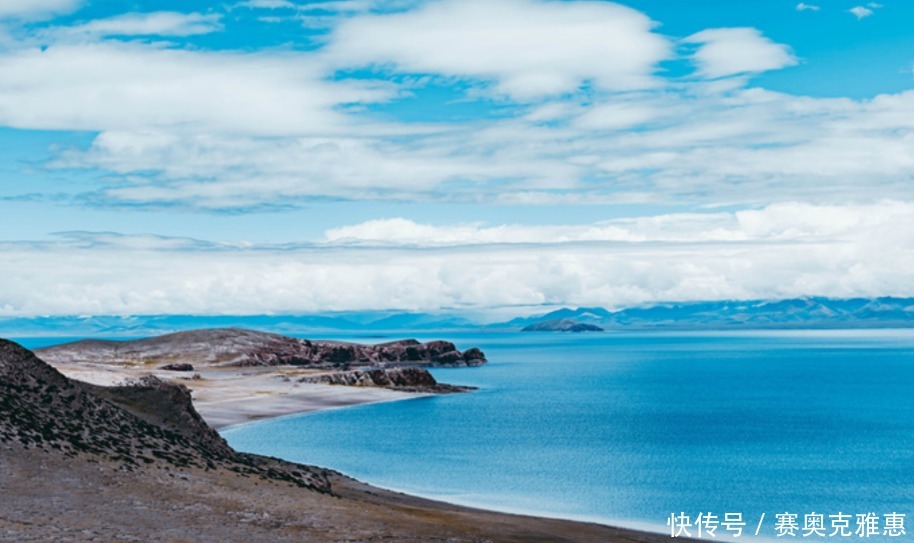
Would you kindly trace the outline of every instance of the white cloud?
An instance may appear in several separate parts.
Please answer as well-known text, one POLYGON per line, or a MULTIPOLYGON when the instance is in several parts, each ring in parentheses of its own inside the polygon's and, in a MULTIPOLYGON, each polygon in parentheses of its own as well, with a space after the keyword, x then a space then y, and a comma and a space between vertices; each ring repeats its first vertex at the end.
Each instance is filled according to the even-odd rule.
POLYGON ((313 12, 317 11, 326 12, 351 14, 373 12, 389 12, 402 10, 415 7, 423 3, 424 0, 331 0, 327 1, 316 1, 299 4, 296 6, 299 11, 306 12, 313 12))
MULTIPOLYGON (((331 229, 325 233, 326 241, 336 244, 388 246, 402 245, 424 247, 496 244, 555 244, 572 242, 595 241, 641 242, 648 241, 696 241, 695 232, 681 231, 682 227, 693 221, 703 227, 719 221, 726 221, 731 218, 720 215, 663 217, 655 220, 676 223, 670 231, 664 231, 663 225, 651 224, 651 220, 623 220, 578 226, 549 226, 511 225, 487 226, 475 224, 439 227, 427 224, 420 224, 403 218, 374 220, 359 224, 331 229)), ((700 233, 708 239, 743 239, 716 227, 700 233)))
POLYGON ((359 14, 372 13, 388 13, 406 10, 422 4, 424 0, 348 0, 326 1, 310 1, 303 3, 296 3, 286 0, 248 0, 234 4, 233 8, 242 8, 268 10, 282 12, 277 15, 262 16, 257 19, 264 23, 299 22, 303 27, 325 30, 333 28, 344 18, 359 14))
POLYGON ((798 11, 820 11, 821 7, 817 5, 813 5, 804 3, 805 2, 801 2, 797 4, 796 9, 798 11))
POLYGON ((692 56, 701 74, 707 77, 715 78, 745 73, 755 73, 779 69, 797 64, 797 60, 786 45, 776 43, 762 35, 759 30, 752 28, 717 28, 702 31, 685 38, 684 43, 700 45, 692 56))
POLYGON ((318 196, 364 199, 441 200, 512 204, 637 202, 761 204, 798 198, 819 202, 859 200, 875 194, 906 199, 910 189, 904 181, 914 170, 914 92, 865 100, 800 98, 756 89, 739 89, 719 94, 689 86, 694 95, 646 94, 582 105, 566 101, 537 106, 516 119, 411 128, 419 135, 368 133, 364 126, 350 129, 360 136, 303 136, 292 138, 267 138, 244 135, 199 135, 148 130, 105 131, 87 152, 71 151, 60 158, 55 165, 96 168, 117 173, 123 182, 99 194, 103 202, 179 204, 213 209, 291 203, 318 196), (636 132, 622 129, 637 125, 636 132))
POLYGON ((585 130, 617 130, 629 128, 645 124, 664 114, 664 112, 653 108, 646 104, 637 102, 629 103, 620 101, 594 105, 584 110, 573 122, 576 127, 585 130))
POLYGON ((1 243, 0 315, 205 313, 250 314, 396 308, 416 310, 469 309, 533 304, 622 306, 663 301, 775 298, 815 295, 839 297, 885 295, 914 296, 914 203, 885 201, 866 205, 828 206, 786 204, 745 212, 658 216, 581 226, 495 227, 418 225, 407 221, 367 223, 350 229, 348 234, 395 237, 389 247, 348 246, 342 242, 277 246, 217 243, 183 239, 86 233, 72 234, 57 242, 1 243), (591 232, 612 232, 612 226, 638 238, 618 241, 616 234, 592 236, 591 232), (396 246, 417 240, 440 246, 433 250, 396 246), (478 236, 513 245, 480 245, 478 236), (168 274, 162 274, 162 262, 168 262, 168 274), (547 243, 531 239, 545 234, 547 243))
POLYGON ((573 92, 588 81, 598 88, 614 90, 650 87, 655 84, 653 74, 656 64, 669 56, 669 45, 665 39, 652 31, 654 23, 642 13, 613 3, 581 2, 544 2, 536 0, 507 0, 496 2, 481 0, 442 0, 405 13, 358 16, 341 22, 331 35, 327 52, 333 61, 344 66, 377 66, 401 72, 459 77, 494 83, 497 91, 524 100, 573 92))
POLYGON ((59 44, 46 48, 29 48, 0 53, 0 123, 7 126, 37 129, 90 130, 146 130, 165 128, 179 132, 235 132, 272 135, 330 132, 347 121, 332 109, 342 103, 385 98, 390 95, 388 90, 367 88, 361 84, 331 83, 322 81, 319 67, 306 55, 294 53, 226 53, 167 49, 131 43, 104 42, 84 44, 59 44))
MULTIPOLYGON (((906 182, 914 172, 914 92, 880 96, 871 100, 804 98, 747 87, 748 73, 795 62, 787 50, 751 29, 716 29, 695 34, 696 60, 709 79, 669 80, 661 87, 631 91, 598 91, 539 100, 526 106, 513 103, 500 118, 464 122, 406 123, 384 120, 353 106, 422 92, 421 84, 327 79, 328 63, 340 61, 338 43, 359 52, 358 35, 332 36, 328 52, 267 51, 255 53, 201 51, 134 42, 56 43, 45 49, 25 45, 0 52, 0 124, 22 128, 100 132, 89 148, 60 151, 46 166, 98 169, 116 181, 79 196, 97 205, 142 203, 216 209, 297 205, 321 197, 372 200, 488 202, 501 204, 668 203, 691 205, 756 205, 801 198, 814 202, 843 202, 881 196, 906 199, 911 189, 906 182)), ((497 86, 522 72, 575 74, 570 79, 620 72, 615 60, 581 56, 582 65, 568 57, 570 49, 598 39, 592 27, 627 25, 635 44, 652 42, 666 52, 666 41, 653 33, 647 17, 613 4, 555 3, 512 0, 500 4, 479 40, 495 48, 475 65, 472 58, 433 49, 416 52, 424 61, 453 63, 451 72, 474 77, 489 69, 497 86), (554 18, 562 32, 550 40, 580 34, 541 59, 545 71, 538 72, 536 58, 512 71, 508 60, 527 54, 497 43, 498 28, 506 25, 525 35, 554 18)), ((415 21, 440 23, 440 10, 454 15, 455 28, 466 30, 485 10, 477 0, 458 3, 449 0, 402 14, 355 16, 352 28, 367 28, 366 43, 375 44, 389 21, 395 30, 415 21)), ((391 44, 391 52, 419 38, 404 31, 405 41, 391 44)), ((371 2, 334 8, 375 9, 371 2)), ((113 18, 84 24, 111 28, 113 18)), ((651 62, 638 64, 650 74, 651 62)))
POLYGON ((82 0, 0 0, 0 20, 5 19, 23 19, 27 20, 36 19, 41 19, 55 15, 67 13, 74 11, 85 2, 82 0))
POLYGON ((235 7, 240 7, 252 9, 295 9, 297 5, 287 0, 248 0, 235 4, 235 7))
POLYGON ((873 10, 867 7, 861 6, 856 6, 847 11, 852 14, 859 20, 861 20, 874 14, 873 10))
POLYGON ((513 224, 493 226, 474 224, 439 226, 418 223, 402 218, 373 220, 354 225, 330 229, 324 233, 327 243, 349 245, 434 247, 497 244, 561 244, 575 242, 608 242, 653 243, 658 242, 688 244, 712 242, 830 242, 855 238, 907 224, 914 224, 914 204, 895 201, 884 201, 866 205, 816 205, 801 203, 774 204, 758 210, 746 210, 735 212, 674 214, 609 220, 591 224, 555 226, 513 224))
POLYGON ((176 36, 181 37, 211 33, 222 29, 220 14, 213 14, 166 12, 152 12, 150 13, 128 13, 108 18, 92 20, 86 23, 64 27, 53 27, 43 32, 42 37, 54 37, 59 39, 94 38, 109 36, 176 36))
MULTIPOLYGON (((439 148, 429 141, 419 146, 401 145, 365 138, 304 138, 289 139, 199 136, 178 137, 160 133, 145 134, 109 132, 99 136, 87 154, 77 153, 63 157, 60 166, 98 167, 129 175, 135 172, 160 172, 157 177, 109 189, 102 195, 111 202, 163 204, 185 203, 205 208, 225 208, 276 204, 314 196, 417 200, 442 198, 441 189, 449 184, 468 183, 467 190, 487 179, 516 178, 532 185, 538 180, 567 178, 575 173, 572 167, 535 159, 519 163, 510 156, 483 161, 455 154, 449 145, 439 148)), ((450 189, 460 192, 459 184, 450 189)))
MULTIPOLYGON (((607 2, 444 0, 403 13, 410 2, 340 1, 297 5, 298 16, 355 15, 329 35, 326 50, 244 52, 179 49, 173 45, 97 40, 112 35, 189 35, 218 28, 213 15, 129 14, 50 31, 59 39, 43 50, 32 37, 0 50, 0 126, 98 132, 90 147, 56 151, 47 168, 89 168, 113 181, 78 196, 95 205, 173 205, 210 209, 295 205, 316 198, 484 202, 491 205, 627 203, 759 207, 755 210, 621 219, 582 225, 433 225, 401 219, 381 219, 329 230, 321 241, 279 247, 115 234, 72 234, 56 243, 0 244, 0 313, 20 315, 91 313, 253 313, 386 308, 421 309, 550 303, 620 305, 666 300, 914 294, 914 204, 908 203, 914 171, 914 91, 861 100, 799 97, 746 86, 752 74, 796 64, 788 48, 749 28, 711 29, 689 37, 701 77, 682 80, 655 75, 656 64, 670 56, 670 45, 644 14, 607 2), (435 82, 469 81, 477 98, 496 91, 506 107, 498 118, 461 122, 415 123, 388 122, 354 106, 404 96, 422 85, 327 79, 336 68, 365 65, 432 76, 435 82), (860 205, 876 196, 900 200, 860 205)), ((22 4, 0 3, 0 17, 24 17, 79 7, 74 2, 22 4)), ((293 10, 280 0, 253 0, 248 7, 293 10)))

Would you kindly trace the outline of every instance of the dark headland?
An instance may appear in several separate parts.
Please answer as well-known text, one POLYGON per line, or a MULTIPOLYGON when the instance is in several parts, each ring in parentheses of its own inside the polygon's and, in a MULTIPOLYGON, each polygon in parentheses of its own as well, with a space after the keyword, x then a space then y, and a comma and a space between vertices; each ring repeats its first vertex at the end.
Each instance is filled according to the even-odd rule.
POLYGON ((664 541, 667 537, 584 523, 494 513, 449 505, 373 488, 332 471, 234 451, 195 411, 188 388, 149 376, 129 386, 101 387, 70 379, 19 345, 0 339, 0 540, 9 541, 276 542, 357 542, 380 541, 413 542, 555 542, 664 541))

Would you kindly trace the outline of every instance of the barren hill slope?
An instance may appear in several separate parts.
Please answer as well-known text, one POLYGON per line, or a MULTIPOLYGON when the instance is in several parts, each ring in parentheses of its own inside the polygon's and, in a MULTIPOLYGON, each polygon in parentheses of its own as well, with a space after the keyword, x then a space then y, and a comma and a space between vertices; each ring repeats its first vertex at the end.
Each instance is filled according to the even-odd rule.
POLYGON ((90 385, 69 379, 25 349, 12 342, 0 339, 0 442, 8 445, 14 443, 28 450, 59 453, 66 458, 85 456, 118 464, 118 470, 129 471, 144 465, 154 465, 159 468, 183 468, 222 469, 242 474, 273 478, 316 490, 329 492, 329 484, 319 471, 278 472, 267 459, 235 452, 195 411, 187 388, 152 378, 146 379, 137 385, 107 388, 90 385))

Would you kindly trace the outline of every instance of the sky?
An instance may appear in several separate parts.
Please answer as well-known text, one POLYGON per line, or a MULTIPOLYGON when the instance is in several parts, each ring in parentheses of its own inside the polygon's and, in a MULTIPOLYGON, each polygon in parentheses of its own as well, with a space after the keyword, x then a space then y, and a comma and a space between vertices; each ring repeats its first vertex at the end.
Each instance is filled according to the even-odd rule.
POLYGON ((168 1, 0 0, 0 316, 175 314, 292 314, 369 310, 525 314, 545 307, 601 306, 613 309, 666 302, 801 297, 914 296, 914 2, 843 0, 694 0, 320 0, 168 1))

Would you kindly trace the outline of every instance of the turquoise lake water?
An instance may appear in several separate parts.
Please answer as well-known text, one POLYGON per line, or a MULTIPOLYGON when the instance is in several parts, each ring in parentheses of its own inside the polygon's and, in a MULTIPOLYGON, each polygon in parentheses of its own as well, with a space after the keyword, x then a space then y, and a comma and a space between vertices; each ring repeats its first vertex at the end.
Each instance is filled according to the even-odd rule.
MULTIPOLYGON (((433 370, 439 381, 479 386, 479 392, 398 401, 274 419, 229 429, 223 435, 238 449, 333 468, 373 484, 457 503, 663 530, 671 512, 742 512, 752 530, 763 512, 769 520, 761 535, 773 535, 774 513, 805 513, 904 513, 914 518, 914 331, 819 331, 813 332, 584 334, 432 334, 418 339, 451 339, 462 348, 480 346, 491 362, 481 368, 433 370)), ((363 342, 387 340, 352 337, 363 342)))
POLYGON ((586 334, 482 334, 451 337, 460 347, 481 346, 491 362, 482 368, 433 370, 439 381, 480 386, 479 392, 369 405, 277 419, 229 429, 223 435, 238 449, 334 468, 370 483, 451 502, 665 530, 664 524, 671 512, 741 512, 751 525, 765 512, 771 520, 776 512, 806 513, 914 513, 914 335, 911 331, 586 334))

